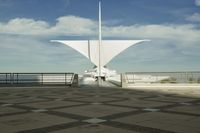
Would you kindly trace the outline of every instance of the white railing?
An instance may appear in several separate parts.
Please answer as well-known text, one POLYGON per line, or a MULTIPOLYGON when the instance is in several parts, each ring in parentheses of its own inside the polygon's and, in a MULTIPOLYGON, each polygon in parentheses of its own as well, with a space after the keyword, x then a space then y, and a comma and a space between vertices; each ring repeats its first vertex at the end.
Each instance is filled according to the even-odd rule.
POLYGON ((128 72, 124 74, 126 82, 130 84, 133 83, 162 83, 160 84, 169 83, 177 84, 182 83, 200 83, 200 72, 128 72))

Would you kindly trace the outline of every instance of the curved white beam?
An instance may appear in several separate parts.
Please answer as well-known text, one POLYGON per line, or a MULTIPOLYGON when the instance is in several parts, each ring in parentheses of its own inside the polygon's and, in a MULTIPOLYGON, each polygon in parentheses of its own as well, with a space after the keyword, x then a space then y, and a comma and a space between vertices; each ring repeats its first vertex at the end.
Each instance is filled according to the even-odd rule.
POLYGON ((101 48, 99 51, 99 40, 83 40, 75 41, 57 40, 53 40, 50 42, 58 42, 66 45, 69 46, 77 51, 88 58, 93 63, 97 66, 99 65, 99 61, 101 62, 100 67, 102 67, 106 65, 108 63, 116 56, 129 47, 136 44, 141 43, 139 42, 150 41, 148 40, 102 40, 101 44, 101 48), (99 59, 99 55, 101 56, 99 59), (100 52, 101 54, 98 53, 100 52))

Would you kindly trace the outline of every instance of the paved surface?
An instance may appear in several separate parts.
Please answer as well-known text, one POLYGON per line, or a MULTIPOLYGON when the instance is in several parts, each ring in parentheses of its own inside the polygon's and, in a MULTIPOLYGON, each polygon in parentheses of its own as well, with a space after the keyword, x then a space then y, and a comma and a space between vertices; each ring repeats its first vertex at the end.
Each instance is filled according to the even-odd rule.
POLYGON ((54 87, 44 87, 40 88, 36 87, 25 87, 21 88, 0 88, 0 132, 3 133, 17 132, 22 133, 44 133, 48 132, 53 133, 105 133, 109 132, 112 133, 171 133, 175 132, 184 133, 200 133, 200 98, 180 95, 176 94, 157 93, 154 91, 149 91, 135 90, 116 88, 104 88, 90 87, 76 88, 54 87))

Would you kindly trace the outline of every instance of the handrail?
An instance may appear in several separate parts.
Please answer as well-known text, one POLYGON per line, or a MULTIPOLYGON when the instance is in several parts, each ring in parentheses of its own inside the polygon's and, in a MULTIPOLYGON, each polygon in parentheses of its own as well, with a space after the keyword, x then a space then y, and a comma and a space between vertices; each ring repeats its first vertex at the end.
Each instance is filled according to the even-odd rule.
POLYGON ((71 85, 73 83, 74 77, 75 74, 73 73, 0 73, 0 85, 4 84, 4 85, 8 84, 7 85, 26 84, 31 84, 48 85, 58 84, 61 85, 71 85))

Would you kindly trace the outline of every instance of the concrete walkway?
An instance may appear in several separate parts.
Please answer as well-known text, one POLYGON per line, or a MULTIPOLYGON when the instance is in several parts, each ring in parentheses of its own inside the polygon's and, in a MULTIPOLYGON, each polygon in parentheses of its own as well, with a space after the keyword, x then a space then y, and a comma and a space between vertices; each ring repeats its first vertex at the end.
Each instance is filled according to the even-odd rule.
MULTIPOLYGON (((10 87, 0 89, 0 131, 3 133, 19 132, 20 133, 48 133, 46 132, 55 133, 105 133, 109 132, 118 133, 171 133, 175 132, 180 133, 200 133, 200 97, 194 97, 188 93, 188 95, 184 95, 177 93, 170 93, 137 89, 128 89, 104 87, 100 88, 92 86, 88 87, 77 88, 57 87, 10 87)), ((199 94, 200 90, 194 90, 199 94)))

